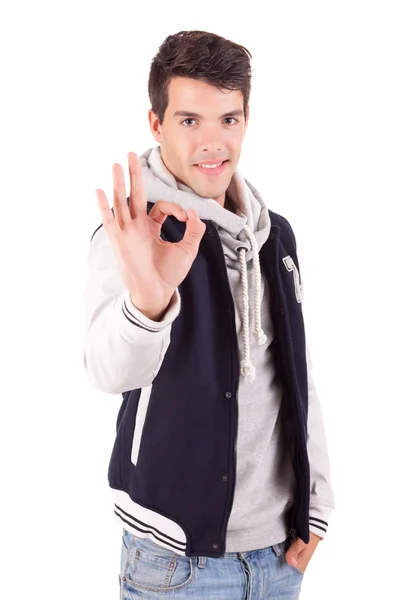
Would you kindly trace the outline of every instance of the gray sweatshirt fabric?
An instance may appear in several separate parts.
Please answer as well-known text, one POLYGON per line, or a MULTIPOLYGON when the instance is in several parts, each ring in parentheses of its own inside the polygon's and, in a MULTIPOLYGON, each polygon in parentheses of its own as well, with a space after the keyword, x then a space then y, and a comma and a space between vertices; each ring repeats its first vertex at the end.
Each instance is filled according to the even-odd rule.
MULTIPOLYGON (((226 543, 226 552, 242 552, 266 547, 283 541, 288 534, 286 514, 292 504, 295 490, 295 477, 282 430, 281 413, 282 385, 276 376, 271 346, 275 336, 269 309, 269 291, 266 279, 261 276, 258 258, 258 251, 269 235, 271 225, 267 207, 258 192, 236 169, 226 193, 236 206, 236 214, 223 207, 214 200, 200 197, 187 186, 177 181, 164 165, 159 146, 144 152, 140 158, 147 196, 150 203, 162 199, 179 204, 185 210, 195 208, 200 219, 212 220, 216 226, 222 243, 228 276, 235 307, 236 328, 240 355, 241 372, 238 395, 238 421, 236 486, 232 510, 228 524, 226 543)), ((334 505, 333 493, 330 483, 329 462, 321 412, 314 383, 309 372, 309 439, 308 446, 312 487, 310 514, 327 522, 334 505)), ((310 530, 323 538, 326 533, 310 524, 310 530)), ((310 369, 311 363, 308 347, 307 353, 310 369)), ((174 306, 180 306, 180 302, 175 299, 174 306)))

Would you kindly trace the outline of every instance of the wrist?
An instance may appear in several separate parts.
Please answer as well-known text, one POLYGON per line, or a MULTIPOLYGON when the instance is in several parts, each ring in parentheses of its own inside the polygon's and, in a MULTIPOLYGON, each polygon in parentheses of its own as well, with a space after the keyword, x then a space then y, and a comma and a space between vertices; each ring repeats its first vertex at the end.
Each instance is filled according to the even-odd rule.
POLYGON ((169 306, 171 302, 171 298, 161 304, 150 306, 147 303, 144 307, 139 303, 135 302, 130 293, 130 299, 133 305, 147 318, 153 321, 160 321, 163 317, 169 306))

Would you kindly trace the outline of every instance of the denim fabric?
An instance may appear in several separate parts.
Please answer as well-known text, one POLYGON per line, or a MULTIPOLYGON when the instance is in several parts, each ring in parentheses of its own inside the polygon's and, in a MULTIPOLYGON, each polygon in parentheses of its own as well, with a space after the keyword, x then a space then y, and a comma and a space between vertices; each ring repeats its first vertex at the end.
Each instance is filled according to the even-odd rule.
POLYGON ((289 546, 288 540, 263 549, 240 553, 230 552, 219 558, 213 558, 201 556, 188 557, 177 554, 172 550, 167 549, 150 540, 137 537, 124 529, 122 539, 121 561, 119 574, 120 600, 129 600, 139 598, 146 600, 222 600, 298 600, 304 574, 286 562, 285 553, 289 546))

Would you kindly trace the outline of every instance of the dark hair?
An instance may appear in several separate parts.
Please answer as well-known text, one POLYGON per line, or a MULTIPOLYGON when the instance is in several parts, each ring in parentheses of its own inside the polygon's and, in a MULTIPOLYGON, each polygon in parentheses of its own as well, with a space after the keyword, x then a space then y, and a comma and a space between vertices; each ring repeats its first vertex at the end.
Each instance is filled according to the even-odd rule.
POLYGON ((162 124, 168 103, 168 88, 170 80, 175 76, 186 77, 201 80, 220 89, 240 90, 243 95, 243 108, 246 117, 251 87, 251 68, 250 64, 251 54, 245 47, 212 33, 201 31, 193 30, 191 31, 184 31, 168 36, 159 48, 157 55, 153 59, 151 65, 148 84, 148 91, 152 109, 162 124))

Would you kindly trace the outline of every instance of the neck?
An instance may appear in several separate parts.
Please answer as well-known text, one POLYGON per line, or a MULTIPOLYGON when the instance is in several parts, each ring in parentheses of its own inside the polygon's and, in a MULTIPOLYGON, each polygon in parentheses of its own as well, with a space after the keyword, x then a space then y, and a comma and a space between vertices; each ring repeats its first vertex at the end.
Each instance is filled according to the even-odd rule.
POLYGON ((224 208, 235 214, 236 214, 236 207, 235 205, 229 196, 226 193, 225 197, 224 208))

